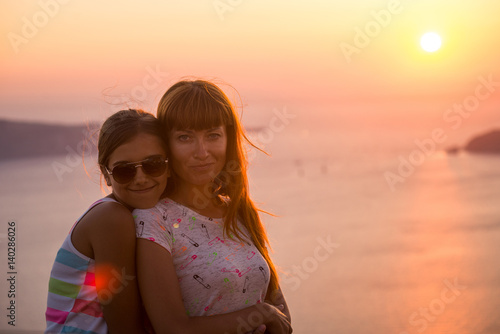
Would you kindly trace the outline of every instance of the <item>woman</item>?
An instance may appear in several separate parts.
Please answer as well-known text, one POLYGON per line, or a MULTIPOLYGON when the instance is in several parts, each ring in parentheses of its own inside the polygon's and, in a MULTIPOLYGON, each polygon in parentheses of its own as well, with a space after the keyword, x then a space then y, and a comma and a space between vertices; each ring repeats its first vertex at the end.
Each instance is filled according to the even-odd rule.
POLYGON ((158 121, 154 116, 141 110, 122 110, 109 117, 103 124, 100 131, 98 143, 98 163, 108 186, 112 187, 112 194, 95 202, 75 223, 57 254, 51 273, 46 314, 46 333, 146 333, 142 325, 140 300, 135 271, 135 227, 131 212, 135 208, 149 208, 155 205, 164 191, 167 181, 167 152, 158 121))
POLYGON ((212 83, 199 80, 178 82, 165 93, 159 104, 157 115, 167 135, 167 142, 169 146, 171 174, 166 191, 168 198, 161 200, 152 210, 134 210, 138 240, 137 245, 137 265, 139 286, 146 310, 156 333, 240 333, 263 330, 267 327, 267 333, 291 333, 290 315, 279 286, 276 271, 266 247, 268 240, 256 208, 249 196, 245 156, 242 143, 245 137, 233 107, 224 93, 212 83))

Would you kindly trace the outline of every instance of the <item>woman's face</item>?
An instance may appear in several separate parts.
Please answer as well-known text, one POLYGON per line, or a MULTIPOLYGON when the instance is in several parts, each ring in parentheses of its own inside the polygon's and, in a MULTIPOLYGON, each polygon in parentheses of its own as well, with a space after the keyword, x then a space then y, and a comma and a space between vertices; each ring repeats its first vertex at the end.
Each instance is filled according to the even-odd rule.
MULTIPOLYGON (((143 167, 137 167, 135 170, 135 176, 129 182, 123 183, 116 182, 112 175, 107 176, 111 182, 113 193, 117 200, 131 208, 138 208, 143 209, 150 208, 156 205, 165 189, 167 182, 167 168, 162 175, 154 177, 145 173, 143 167)), ((161 139, 153 135, 144 133, 140 133, 128 142, 120 146, 110 155, 107 168, 111 173, 115 166, 125 163, 136 162, 153 157, 161 157, 164 161, 166 158, 166 153, 162 146, 161 139)))
POLYGON ((169 136, 169 143, 171 154, 170 165, 180 179, 179 186, 193 186, 197 187, 204 186, 211 183, 216 176, 221 172, 225 164, 226 160, 227 136, 225 126, 222 125, 211 129, 199 130, 180 130, 176 129, 172 130, 169 136))

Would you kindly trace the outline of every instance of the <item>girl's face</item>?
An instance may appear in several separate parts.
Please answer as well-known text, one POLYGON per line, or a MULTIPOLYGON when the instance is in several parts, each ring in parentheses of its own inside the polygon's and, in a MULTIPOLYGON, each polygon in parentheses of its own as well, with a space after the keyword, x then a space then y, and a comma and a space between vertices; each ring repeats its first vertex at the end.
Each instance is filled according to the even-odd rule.
MULTIPOLYGON (((114 195, 118 201, 130 208, 146 209, 155 206, 166 187, 168 174, 166 169, 162 175, 158 176, 152 176, 145 173, 143 167, 135 167, 135 176, 129 181, 125 183, 118 183, 113 177, 113 175, 108 175, 113 191, 114 195)), ((112 172, 114 167, 126 163, 137 162, 154 157, 161 157, 162 161, 166 159, 166 153, 162 146, 161 139, 154 135, 143 133, 139 133, 128 142, 120 146, 110 155, 107 169, 112 172)))
POLYGON ((227 136, 225 126, 222 125, 214 128, 196 131, 194 130, 172 130, 169 136, 169 141, 171 153, 170 165, 179 177, 180 185, 200 187, 211 183, 212 181, 222 170, 226 161, 227 136))

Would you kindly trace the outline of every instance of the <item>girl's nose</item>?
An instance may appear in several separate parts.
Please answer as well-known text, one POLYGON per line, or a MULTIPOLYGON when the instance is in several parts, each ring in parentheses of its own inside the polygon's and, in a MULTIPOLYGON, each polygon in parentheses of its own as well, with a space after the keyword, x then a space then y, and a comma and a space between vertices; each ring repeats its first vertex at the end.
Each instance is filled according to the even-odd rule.
POLYGON ((134 182, 137 183, 141 183, 147 180, 147 175, 144 171, 141 165, 140 167, 136 167, 136 174, 134 177, 134 182))

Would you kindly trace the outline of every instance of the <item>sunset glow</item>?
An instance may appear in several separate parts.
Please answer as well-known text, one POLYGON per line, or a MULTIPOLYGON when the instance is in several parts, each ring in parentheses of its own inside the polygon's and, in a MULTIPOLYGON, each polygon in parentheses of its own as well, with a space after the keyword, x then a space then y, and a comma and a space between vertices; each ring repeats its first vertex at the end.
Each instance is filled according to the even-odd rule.
POLYGON ((426 51, 431 53, 436 51, 440 49, 442 43, 441 38, 437 33, 431 32, 429 32, 424 34, 421 38, 420 43, 422 48, 426 51))
MULTIPOLYGON (((256 118, 281 105, 325 106, 351 116, 347 109, 362 110, 367 103, 380 117, 397 121, 401 108, 409 104, 419 112, 405 111, 405 118, 410 118, 417 123, 428 122, 443 113, 443 105, 463 98, 469 94, 478 76, 492 74, 495 78, 500 77, 497 61, 500 57, 500 43, 489 37, 492 31, 500 31, 500 24, 494 13, 500 12, 500 3, 492 2, 480 6, 471 1, 456 3, 452 6, 427 0, 409 4, 393 0, 389 1, 324 2, 314 5, 302 2, 232 2, 223 6, 220 1, 193 6, 182 3, 156 2, 150 5, 132 1, 116 5, 94 1, 76 2, 45 0, 52 5, 43 6, 31 1, 6 2, 2 27, 0 97, 0 117, 70 123, 101 120, 113 110, 113 101, 127 101, 153 111, 163 91, 172 83, 185 76, 214 78, 232 85, 242 96, 256 118), (418 43, 429 26, 446 38, 446 45, 430 56, 418 43)), ((424 38, 425 50, 436 50, 438 42, 424 38)), ((490 115, 484 111, 471 121, 489 121, 490 115)), ((486 110, 498 100, 498 94, 483 103, 486 110)), ((331 117, 329 112, 316 117, 331 117)))

